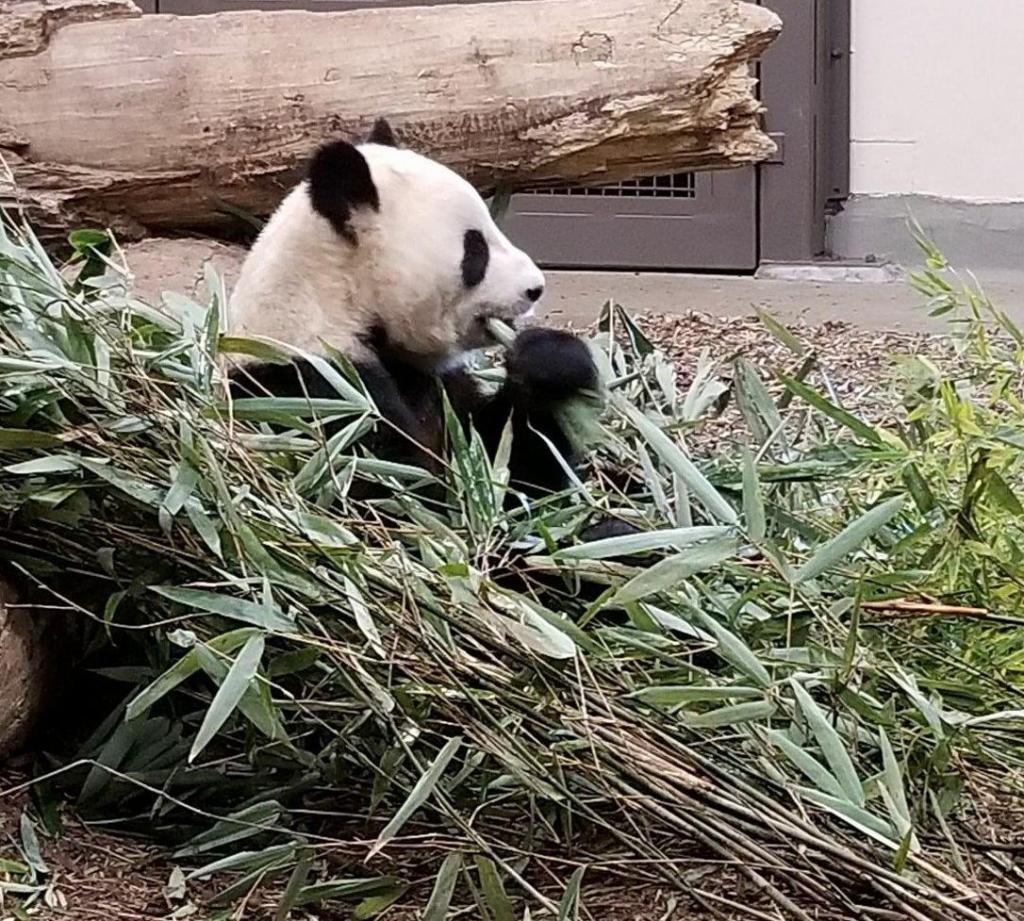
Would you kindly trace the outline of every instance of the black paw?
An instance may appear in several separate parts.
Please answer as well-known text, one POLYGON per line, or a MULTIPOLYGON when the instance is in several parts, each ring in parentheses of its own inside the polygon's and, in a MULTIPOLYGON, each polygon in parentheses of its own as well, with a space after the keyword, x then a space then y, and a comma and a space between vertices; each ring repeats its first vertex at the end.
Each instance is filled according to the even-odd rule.
POLYGON ((641 529, 623 520, 614 518, 609 518, 600 520, 583 529, 579 535, 580 541, 585 543, 612 538, 643 533, 641 529))
POLYGON ((507 358, 507 371, 510 384, 521 394, 534 403, 554 403, 568 399, 585 390, 596 390, 598 386, 598 373, 588 346, 581 339, 565 331, 546 328, 530 328, 520 333, 513 343, 507 358))

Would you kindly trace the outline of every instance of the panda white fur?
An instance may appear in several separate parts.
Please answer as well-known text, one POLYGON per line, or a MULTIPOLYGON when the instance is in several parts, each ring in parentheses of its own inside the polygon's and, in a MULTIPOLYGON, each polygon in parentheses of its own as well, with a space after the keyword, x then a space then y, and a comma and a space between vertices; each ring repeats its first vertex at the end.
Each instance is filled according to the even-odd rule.
MULTIPOLYGON (((387 122, 379 120, 366 143, 327 142, 313 156, 306 179, 290 192, 259 235, 244 263, 228 308, 229 333, 240 336, 266 337, 321 355, 324 341, 352 361, 388 426, 377 435, 377 455, 437 468, 443 442, 440 384, 463 422, 471 421, 493 454, 509 416, 513 420, 512 485, 532 495, 565 488, 566 474, 537 430, 573 463, 571 442, 557 423, 555 409, 565 400, 597 387, 597 373, 586 344, 564 331, 531 327, 520 332, 507 353, 507 379, 495 396, 485 397, 463 365, 467 353, 488 343, 486 320, 492 316, 514 324, 531 314, 544 289, 544 276, 532 260, 500 233, 477 190, 447 167, 398 145, 387 122)), ((308 361, 297 360, 289 365, 249 362, 230 373, 233 396, 337 396, 333 388, 308 361)))

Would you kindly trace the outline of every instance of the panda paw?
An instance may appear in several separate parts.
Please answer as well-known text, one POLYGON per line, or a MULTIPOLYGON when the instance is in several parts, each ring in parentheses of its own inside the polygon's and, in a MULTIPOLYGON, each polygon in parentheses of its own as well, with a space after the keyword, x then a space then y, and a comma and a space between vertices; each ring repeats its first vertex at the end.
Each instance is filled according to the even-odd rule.
POLYGON ((535 404, 551 404, 566 400, 585 390, 598 390, 598 373, 589 349, 585 342, 568 332, 547 328, 528 328, 516 337, 507 356, 508 381, 522 397, 535 404))

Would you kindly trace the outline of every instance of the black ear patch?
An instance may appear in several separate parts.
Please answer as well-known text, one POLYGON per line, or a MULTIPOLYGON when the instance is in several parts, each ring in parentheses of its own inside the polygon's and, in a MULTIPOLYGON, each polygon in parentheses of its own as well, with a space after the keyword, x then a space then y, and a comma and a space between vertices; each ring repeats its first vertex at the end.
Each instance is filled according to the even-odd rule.
POLYGON ((353 211, 360 207, 369 207, 376 211, 380 206, 379 197, 366 160, 356 147, 344 141, 336 141, 324 145, 317 150, 310 164, 308 173, 309 193, 314 210, 329 221, 336 232, 353 245, 357 245, 357 237, 350 223, 353 211))
POLYGON ((489 262, 489 247, 482 233, 477 230, 467 230, 464 236, 464 252, 461 264, 461 270, 463 283, 466 288, 471 288, 481 283, 484 278, 489 262))
POLYGON ((389 122, 383 118, 378 118, 374 124, 369 136, 366 142, 380 145, 394 147, 398 147, 398 141, 389 122))

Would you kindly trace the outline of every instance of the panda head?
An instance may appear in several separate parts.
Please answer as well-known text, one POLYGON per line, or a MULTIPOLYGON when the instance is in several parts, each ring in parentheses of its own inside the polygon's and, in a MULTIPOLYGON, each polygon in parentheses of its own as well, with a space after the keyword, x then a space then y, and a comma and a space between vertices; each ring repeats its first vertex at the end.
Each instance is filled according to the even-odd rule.
POLYGON ((345 308, 368 312, 396 346, 426 359, 445 361, 488 343, 486 320, 493 317, 513 323, 531 315, 544 289, 544 276, 531 259, 500 232, 479 193, 464 179, 436 161, 397 146, 388 123, 378 120, 367 142, 357 146, 339 140, 324 145, 313 155, 305 187, 313 213, 331 230, 332 262, 353 281, 352 295, 358 302, 345 308))

